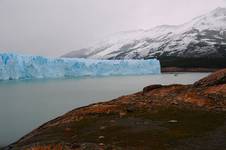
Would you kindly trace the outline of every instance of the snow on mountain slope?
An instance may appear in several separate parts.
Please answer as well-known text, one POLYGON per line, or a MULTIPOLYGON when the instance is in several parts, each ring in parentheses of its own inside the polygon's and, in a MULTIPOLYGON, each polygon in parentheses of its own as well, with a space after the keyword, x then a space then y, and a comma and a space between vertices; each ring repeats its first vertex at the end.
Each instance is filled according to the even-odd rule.
POLYGON ((195 18, 189 22, 184 24, 175 26, 171 25, 166 25, 158 26, 154 28, 147 30, 140 30, 121 32, 113 35, 84 50, 71 52, 61 57, 79 57, 90 58, 113 59, 135 59, 156 57, 165 56, 195 57, 226 57, 226 8, 218 8, 204 15, 195 18))

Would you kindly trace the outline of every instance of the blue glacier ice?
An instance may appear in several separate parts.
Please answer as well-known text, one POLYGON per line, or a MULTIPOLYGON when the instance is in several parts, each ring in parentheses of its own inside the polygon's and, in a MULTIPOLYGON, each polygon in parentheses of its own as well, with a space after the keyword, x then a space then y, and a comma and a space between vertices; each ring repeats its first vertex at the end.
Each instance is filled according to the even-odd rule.
POLYGON ((61 58, 51 58, 39 56, 21 55, 16 54, 12 53, 0 53, 0 80, 5 80, 28 79, 53 78, 71 77, 92 76, 98 76, 121 75, 133 75, 156 74, 160 74, 160 63, 157 59, 141 60, 97 60, 93 59, 61 58))

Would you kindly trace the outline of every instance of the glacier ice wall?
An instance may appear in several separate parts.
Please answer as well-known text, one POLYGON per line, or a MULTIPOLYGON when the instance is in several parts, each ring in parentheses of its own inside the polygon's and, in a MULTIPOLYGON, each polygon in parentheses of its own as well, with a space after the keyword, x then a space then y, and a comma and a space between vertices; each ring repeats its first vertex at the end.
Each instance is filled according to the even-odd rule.
POLYGON ((28 79, 49 78, 75 77, 88 76, 98 76, 121 75, 132 75, 155 74, 160 74, 160 65, 159 61, 155 59, 145 60, 100 60, 88 59, 66 58, 49 58, 40 56, 20 55, 12 53, 0 53, 0 80, 28 79))

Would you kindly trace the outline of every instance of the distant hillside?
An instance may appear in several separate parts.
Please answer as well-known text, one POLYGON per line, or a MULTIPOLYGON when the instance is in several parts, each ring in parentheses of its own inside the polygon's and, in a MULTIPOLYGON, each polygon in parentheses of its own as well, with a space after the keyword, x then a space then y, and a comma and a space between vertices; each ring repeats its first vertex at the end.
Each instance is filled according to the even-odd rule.
POLYGON ((86 58, 109 59, 146 59, 156 57, 160 59, 163 66, 172 66, 191 67, 195 66, 208 67, 226 67, 225 58, 226 60, 226 8, 218 8, 210 12, 201 16, 197 17, 190 21, 181 25, 174 26, 170 25, 166 25, 158 26, 154 28, 147 30, 141 30, 121 32, 113 35, 98 43, 90 47, 77 51, 73 51, 62 56, 63 57, 71 57, 69 58, 78 57, 86 58))

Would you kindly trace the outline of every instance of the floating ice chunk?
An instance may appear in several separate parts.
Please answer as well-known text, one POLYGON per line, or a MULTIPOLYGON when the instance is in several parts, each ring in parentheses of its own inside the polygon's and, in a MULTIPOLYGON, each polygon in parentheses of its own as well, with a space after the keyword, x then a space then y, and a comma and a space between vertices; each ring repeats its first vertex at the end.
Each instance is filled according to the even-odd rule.
POLYGON ((70 58, 49 58, 40 56, 20 55, 15 54, 11 53, 0 53, 0 80, 28 79, 47 78, 55 78, 70 77, 93 76, 99 76, 122 75, 132 75, 155 74, 160 74, 160 64, 157 59, 141 60, 102 60, 70 58))

